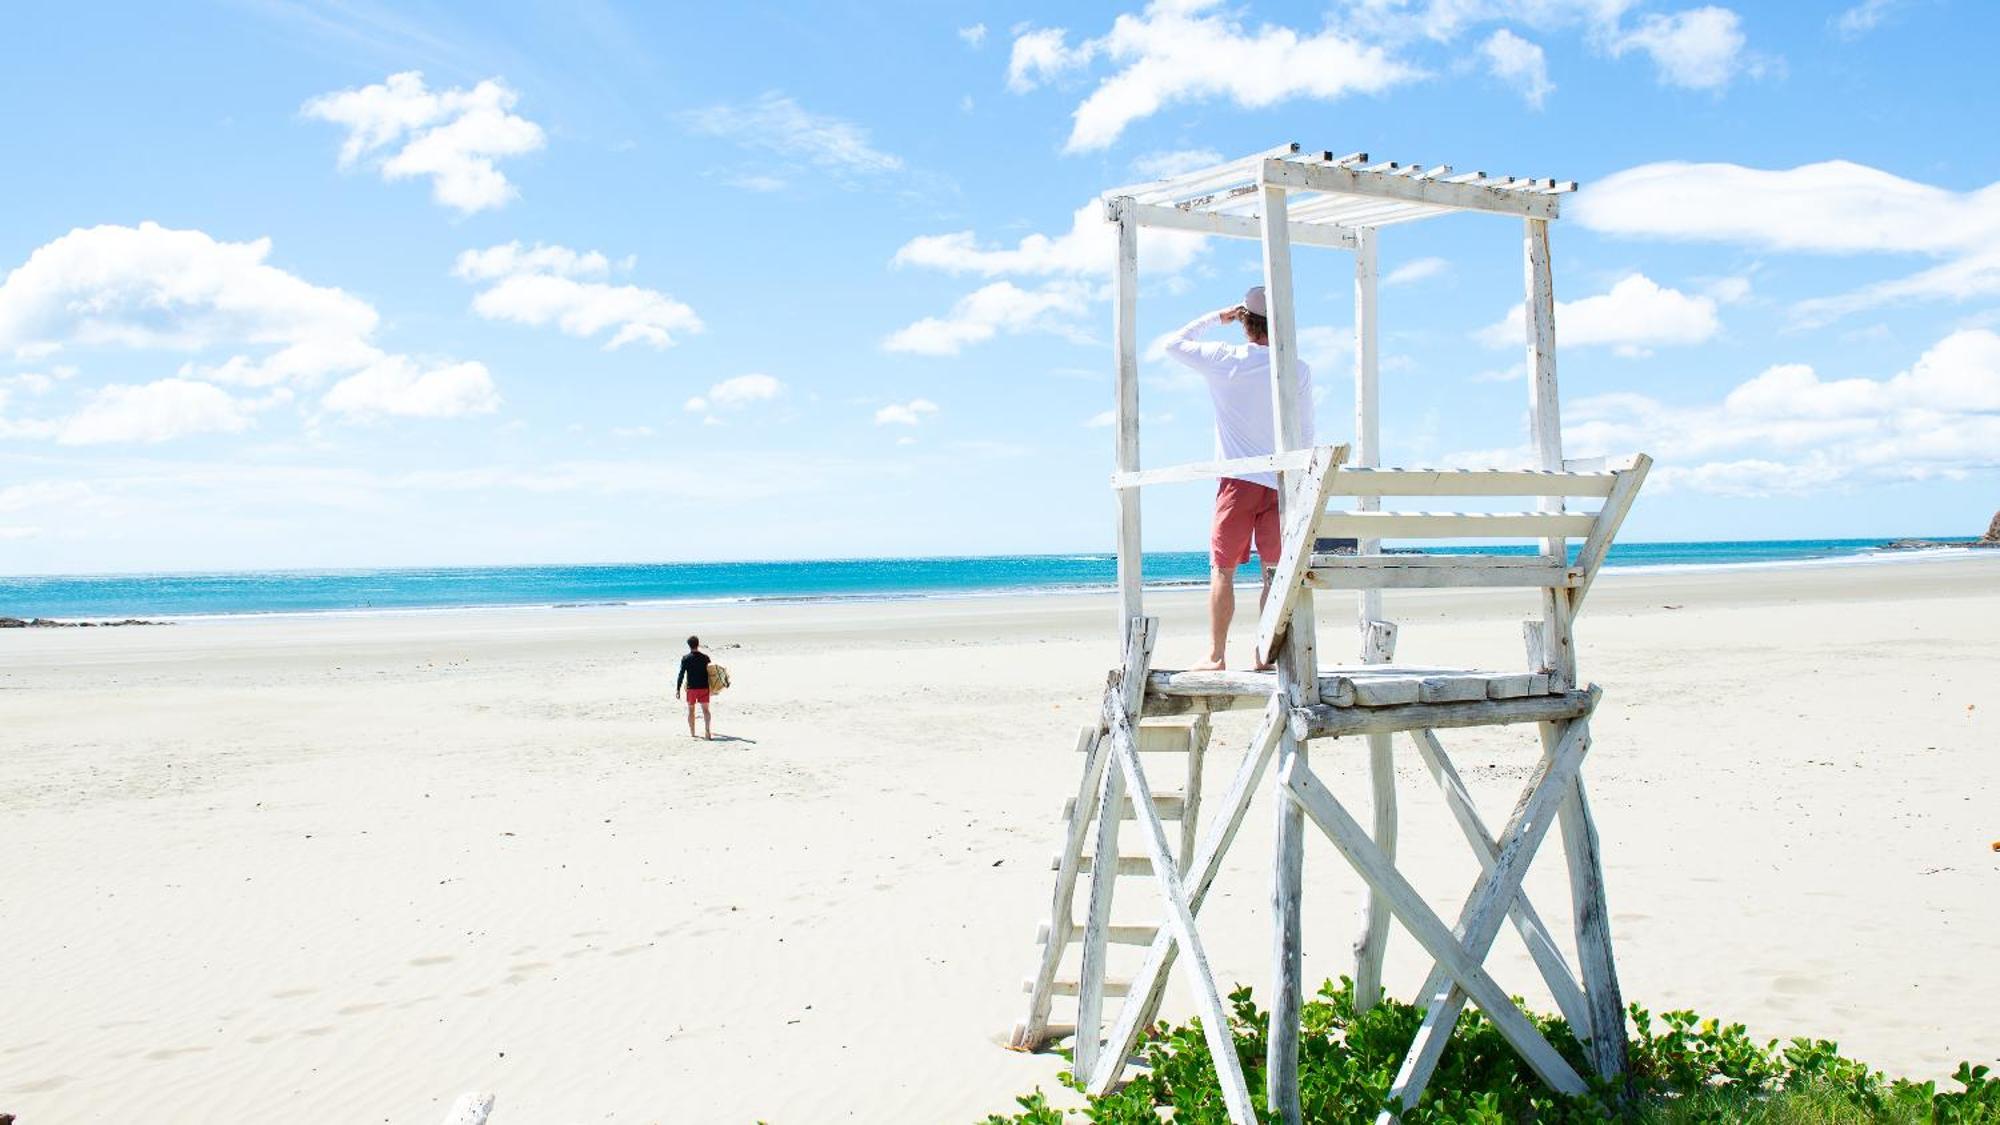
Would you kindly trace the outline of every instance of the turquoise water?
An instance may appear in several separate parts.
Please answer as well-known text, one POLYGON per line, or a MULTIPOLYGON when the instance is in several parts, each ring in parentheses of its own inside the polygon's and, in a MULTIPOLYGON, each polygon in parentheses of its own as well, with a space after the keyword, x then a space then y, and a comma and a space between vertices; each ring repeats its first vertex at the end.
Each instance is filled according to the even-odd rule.
MULTIPOLYGON (((1018 591, 1078 591, 1109 588, 1115 580, 1115 559, 1105 554, 767 562, 426 568, 0 578, 0 616, 65 618, 152 617, 527 606, 617 605, 668 602, 795 601, 976 595, 1018 591)), ((1843 539, 1692 543, 1626 543, 1613 546, 1608 568, 1802 562, 1874 555, 1883 539, 1843 539)), ((1148 584, 1193 584, 1207 581, 1207 557, 1200 552, 1150 553, 1144 562, 1148 584)), ((1527 553, 1524 548, 1452 548, 1483 553, 1527 553)), ((1243 580, 1254 581, 1255 571, 1245 567, 1243 580)))

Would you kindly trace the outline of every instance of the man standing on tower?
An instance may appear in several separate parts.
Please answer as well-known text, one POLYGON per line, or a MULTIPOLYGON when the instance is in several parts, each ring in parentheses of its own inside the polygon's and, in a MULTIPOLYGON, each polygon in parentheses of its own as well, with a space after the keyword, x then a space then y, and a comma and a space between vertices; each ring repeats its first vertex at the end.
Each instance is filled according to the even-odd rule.
MULTIPOLYGON (((1215 409, 1217 458, 1227 460, 1271 455, 1275 450, 1271 357, 1268 341, 1268 310, 1263 286, 1249 288, 1242 304, 1203 315, 1166 339, 1166 352, 1204 376, 1215 409), (1240 323, 1247 343, 1234 345, 1197 339, 1211 328, 1228 323, 1240 323)), ((1225 668, 1227 635, 1235 610, 1235 571, 1256 551, 1263 574, 1260 608, 1282 549, 1276 473, 1248 473, 1219 480, 1211 539, 1210 655, 1197 669, 1225 668)), ((1297 361, 1297 400, 1302 411, 1305 446, 1313 445, 1311 369, 1302 361, 1297 361)))

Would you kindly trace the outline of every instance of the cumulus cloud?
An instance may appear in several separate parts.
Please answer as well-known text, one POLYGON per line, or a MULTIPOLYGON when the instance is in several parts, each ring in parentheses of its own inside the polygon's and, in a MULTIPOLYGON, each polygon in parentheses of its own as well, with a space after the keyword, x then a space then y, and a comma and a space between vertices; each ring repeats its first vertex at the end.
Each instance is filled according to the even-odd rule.
MULTIPOLYGON (((1555 319, 1559 344, 1574 347, 1608 346, 1625 356, 1645 355, 1655 346, 1683 346, 1704 343, 1720 330, 1716 298, 1706 295, 1692 295, 1662 286, 1642 274, 1634 273, 1619 280, 1608 292, 1571 302, 1557 302, 1555 319)), ((1525 312, 1518 304, 1499 322, 1479 331, 1478 340, 1490 347, 1521 346, 1525 339, 1525 312)))
POLYGON ((1312 35, 1268 23, 1252 29, 1218 8, 1216 0, 1155 0, 1138 13, 1119 15, 1106 35, 1069 45, 1066 29, 1027 29, 1015 37, 1008 70, 1008 87, 1020 93, 1104 61, 1112 70, 1076 108, 1066 150, 1081 153, 1108 147, 1132 124, 1179 103, 1221 96, 1246 109, 1265 108, 1299 96, 1330 100, 1354 93, 1379 93, 1421 76, 1419 69, 1390 57, 1384 49, 1330 28, 1312 35))
POLYGON ((1517 89, 1525 100, 1535 108, 1541 108, 1555 87, 1549 78, 1544 48, 1504 28, 1496 31, 1481 44, 1480 53, 1492 75, 1517 89))
POLYGON ((984 43, 988 35, 988 29, 984 23, 976 23, 970 26, 959 28, 957 32, 959 38, 968 46, 974 49, 980 48, 984 43))
POLYGON ((307 101, 301 110, 306 116, 343 126, 349 130, 338 158, 343 169, 371 162, 385 181, 429 177, 436 201, 466 214, 502 206, 519 194, 494 161, 539 150, 546 142, 540 126, 511 112, 519 95, 496 78, 483 81, 470 89, 429 90, 420 71, 392 74, 383 83, 328 93, 307 101))
POLYGON ((1385 288, 1412 284, 1447 275, 1451 268, 1448 260, 1440 257, 1423 257, 1411 261, 1397 267, 1382 278, 1381 283, 1385 288))
POLYGON ((380 349, 372 340, 380 317, 370 304, 337 288, 318 286, 268 263, 270 240, 230 243, 196 230, 175 230, 147 222, 135 227, 110 225, 74 230, 39 248, 0 282, 0 353, 46 355, 83 348, 174 353, 182 357, 173 379, 96 388, 68 421, 38 427, 66 442, 155 441, 201 432, 235 433, 249 426, 251 412, 278 401, 271 396, 368 374, 383 412, 435 417, 473 409, 490 409, 497 398, 483 367, 484 395, 455 395, 440 402, 433 390, 441 383, 469 386, 466 364, 427 365, 380 349), (253 406, 222 388, 260 388, 267 393, 253 406), (397 390, 415 396, 408 404, 396 401, 397 390))
POLYGON ((1575 221, 1598 232, 1675 240, 1721 242, 1780 252, 1920 254, 1944 260, 1935 267, 1848 293, 1800 302, 1792 311, 1805 322, 1816 323, 1865 308, 1906 301, 1932 299, 1962 300, 2000 295, 2000 182, 1966 193, 1915 182, 1875 168, 1844 161, 1828 161, 1779 170, 1756 169, 1733 164, 1668 162, 1644 165, 1618 172, 1581 192, 1569 210, 1575 221))
POLYGON ((917 398, 905 403, 892 403, 885 405, 876 411, 874 418, 876 425, 892 425, 917 426, 926 418, 939 412, 939 406, 930 400, 917 398))
POLYGON ((464 362, 426 369, 404 356, 389 356, 336 383, 322 399, 324 409, 351 417, 445 418, 494 412, 501 401, 487 368, 479 362, 464 362))
MULTIPOLYGON (((1075 210, 1069 230, 1053 237, 1038 232, 1024 236, 1012 247, 983 245, 972 230, 916 237, 899 248, 891 262, 897 266, 931 268, 954 274, 1041 276, 1110 277, 1116 263, 1116 228, 1106 220, 1102 204, 1094 200, 1075 210)), ((1140 258, 1141 269, 1149 273, 1176 273, 1192 264, 1206 250, 1203 236, 1186 232, 1160 230, 1147 232, 1140 258)))
POLYGON ((1082 283, 1067 281, 1052 282, 1029 291, 1005 280, 984 286, 960 299, 945 316, 924 318, 889 335, 881 344, 886 351, 935 356, 957 355, 965 346, 990 340, 999 334, 1051 333, 1079 342, 1088 338, 1074 325, 1078 315, 1095 301, 1091 289, 1082 283))
POLYGON ((1666 14, 1651 14, 1642 18, 1636 26, 1617 35, 1609 46, 1614 58, 1636 50, 1650 57, 1663 84, 1696 90, 1721 90, 1743 72, 1759 72, 1764 64, 1748 54, 1739 16, 1730 9, 1710 6, 1666 14))
MULTIPOLYGON (((606 351, 639 341, 660 349, 674 345, 676 335, 702 331, 702 322, 691 307, 657 290, 590 279, 607 276, 613 263, 602 254, 539 244, 527 249, 517 242, 460 253, 452 272, 462 280, 487 285, 473 299, 472 307, 480 317, 539 327, 552 324, 565 334, 587 338, 607 333, 606 351)), ((630 269, 634 263, 629 257, 620 267, 630 269)))
POLYGON ((1875 29, 1896 9, 1902 6, 1903 0, 1862 0, 1864 1, 1842 11, 1834 21, 1834 29, 1844 39, 1853 40, 1864 36, 1875 29))
POLYGON ((713 384, 705 394, 689 398, 683 406, 687 412, 701 412, 738 410, 759 403, 772 401, 780 397, 784 389, 781 381, 767 374, 751 373, 726 379, 713 384))
MULTIPOLYGON (((1731 495, 1763 495, 1804 491, 1850 481, 1953 479, 2000 468, 2000 336, 1984 328, 1954 332, 1927 350, 1907 369, 1886 378, 1824 379, 1807 364, 1777 364, 1731 389, 1717 402, 1691 405, 1669 404, 1644 394, 1622 393, 1584 397, 1565 405, 1564 447, 1572 456, 1589 457, 1649 450, 1662 457, 1655 474, 1658 485, 1731 495)), ((1454 461, 1501 455, 1456 455, 1454 461)))
POLYGON ((172 378, 141 385, 114 385, 103 387, 85 403, 81 410, 62 425, 57 438, 61 443, 78 445, 123 442, 158 442, 193 434, 240 431, 251 425, 248 409, 227 392, 212 384, 172 378))
POLYGON ((1222 163, 1226 158, 1218 151, 1211 148, 1201 148, 1152 152, 1141 156, 1133 160, 1133 170, 1139 175, 1156 179, 1165 179, 1184 174, 1222 163))
POLYGON ((690 132, 729 139, 741 146, 764 151, 791 165, 802 161, 851 184, 862 178, 877 177, 903 170, 904 162, 900 157, 875 147, 866 128, 840 118, 810 111, 780 92, 771 91, 743 104, 719 104, 682 114, 681 119, 690 132))

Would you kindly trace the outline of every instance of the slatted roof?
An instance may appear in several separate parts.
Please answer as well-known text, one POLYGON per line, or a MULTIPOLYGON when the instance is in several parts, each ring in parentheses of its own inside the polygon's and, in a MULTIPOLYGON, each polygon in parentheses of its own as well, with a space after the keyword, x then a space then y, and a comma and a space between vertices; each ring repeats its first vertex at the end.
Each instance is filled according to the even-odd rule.
POLYGON ((1448 165, 1429 166, 1372 160, 1367 153, 1306 152, 1294 143, 1193 172, 1105 192, 1103 197, 1113 209, 1126 208, 1143 224, 1254 238, 1263 213, 1263 183, 1280 184, 1289 188, 1288 215, 1295 240, 1345 245, 1355 228, 1388 226, 1462 211, 1479 211, 1554 220, 1559 196, 1576 190, 1576 182, 1455 171, 1448 165))

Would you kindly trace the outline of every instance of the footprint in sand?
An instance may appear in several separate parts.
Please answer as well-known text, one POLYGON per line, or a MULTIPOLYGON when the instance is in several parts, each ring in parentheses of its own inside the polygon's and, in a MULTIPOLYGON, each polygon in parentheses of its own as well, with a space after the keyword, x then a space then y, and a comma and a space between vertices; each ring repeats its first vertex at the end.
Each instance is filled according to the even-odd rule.
POLYGON ((322 1026, 302 1029, 295 1033, 302 1037, 317 1037, 325 1035, 335 1030, 332 1025, 322 1026))
POLYGON ((289 999, 315 994, 319 989, 311 987, 302 987, 282 990, 270 994, 272 999, 289 999))
POLYGON ((618 957, 625 956, 644 951, 653 947, 652 942, 620 948, 609 952, 609 956, 618 957))
POLYGON ((406 963, 413 967, 426 967, 448 963, 456 959, 454 955, 428 955, 411 959, 406 963))
POLYGON ((59 1088, 74 1080, 72 1076, 58 1075, 7 1088, 7 1093, 26 1094, 49 1092, 59 1088))
POLYGON ((508 967, 508 972, 512 974, 524 974, 551 967, 551 963, 543 961, 532 961, 519 963, 508 967))
POLYGON ((1781 994, 1797 996, 1821 994, 1827 990, 1825 985, 1820 979, 1788 974, 1782 974, 1774 978, 1772 985, 1773 989, 1781 994))
POLYGON ((0 1049, 0 1054, 14 1054, 29 1050, 46 1045, 50 1040, 36 1041, 0 1049))
POLYGON ((157 1049, 146 1053, 144 1057, 152 1061, 163 1061, 186 1055, 207 1052, 213 1048, 203 1045, 185 1047, 157 1049))
POLYGON ((386 1002, 365 1002, 342 1007, 336 1010, 336 1014, 344 1016, 363 1013, 386 1007, 386 1002))

